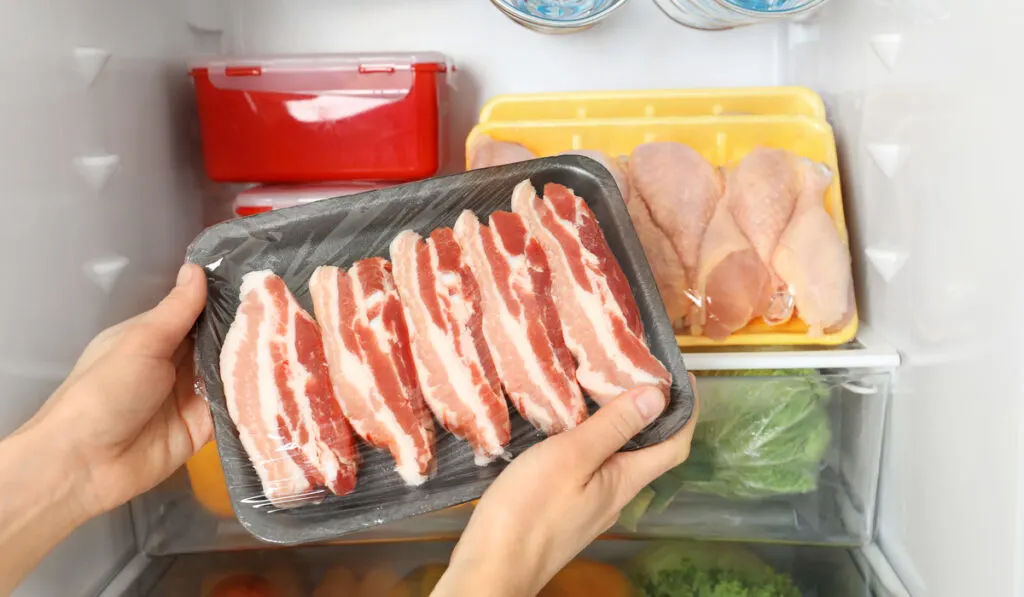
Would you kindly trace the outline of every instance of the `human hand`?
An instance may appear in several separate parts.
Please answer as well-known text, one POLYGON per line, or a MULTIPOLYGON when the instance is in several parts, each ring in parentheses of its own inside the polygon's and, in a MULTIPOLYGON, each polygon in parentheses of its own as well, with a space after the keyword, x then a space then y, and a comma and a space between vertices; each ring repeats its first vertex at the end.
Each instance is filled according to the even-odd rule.
POLYGON ((432 596, 441 597, 482 594, 505 597, 533 597, 565 565, 596 538, 615 524, 621 511, 647 484, 687 459, 699 411, 698 403, 688 424, 673 437, 657 445, 637 451, 618 453, 621 447, 657 417, 665 407, 665 396, 656 388, 642 387, 627 392, 603 407, 580 426, 535 445, 513 461, 484 494, 452 556, 450 566, 432 596))
POLYGON ((19 433, 41 433, 69 463, 83 515, 87 518, 114 508, 163 481, 211 438, 212 424, 207 403, 194 392, 193 347, 188 335, 206 302, 206 278, 198 265, 186 264, 179 272, 176 287, 153 309, 103 331, 91 341, 69 375, 36 416, 19 433))

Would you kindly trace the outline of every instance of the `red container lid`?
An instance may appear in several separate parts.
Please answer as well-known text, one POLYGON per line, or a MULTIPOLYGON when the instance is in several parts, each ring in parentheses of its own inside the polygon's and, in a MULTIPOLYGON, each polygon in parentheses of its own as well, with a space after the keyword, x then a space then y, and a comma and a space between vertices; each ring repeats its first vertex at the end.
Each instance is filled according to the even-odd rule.
POLYGON ((455 69, 446 56, 435 52, 415 53, 357 54, 332 54, 221 58, 191 62, 189 66, 192 76, 207 76, 215 87, 225 89, 305 94, 386 95, 405 95, 411 88, 417 72, 438 73, 446 78, 455 69))

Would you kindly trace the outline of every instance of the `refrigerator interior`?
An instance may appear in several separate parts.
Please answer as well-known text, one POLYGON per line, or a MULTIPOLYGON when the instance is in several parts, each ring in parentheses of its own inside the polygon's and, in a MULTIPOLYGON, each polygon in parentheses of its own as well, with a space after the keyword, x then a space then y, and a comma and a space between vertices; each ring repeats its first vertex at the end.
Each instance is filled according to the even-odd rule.
MULTIPOLYGON (((282 0, 59 0, 6 5, 6 33, 0 40, 0 72, 12 93, 4 94, 5 134, 0 137, 0 172, 7 183, 5 229, 0 241, 10 292, 5 293, 0 378, 8 392, 0 413, 0 436, 25 422, 66 375, 81 349, 96 332, 151 305, 167 289, 187 243, 202 227, 230 210, 231 189, 208 184, 202 176, 193 101, 184 61, 200 55, 422 49, 446 52, 460 68, 450 118, 450 170, 462 166, 462 142, 485 99, 504 92, 805 84, 823 95, 836 130, 862 318, 904 357, 893 386, 879 498, 877 542, 912 595, 1011 595, 1024 591, 1024 454, 1020 353, 1022 282, 1014 256, 1024 252, 1016 227, 1024 209, 1014 195, 1013 135, 1021 113, 1006 104, 1024 7, 1004 1, 959 4, 946 0, 835 0, 806 22, 773 24, 714 33, 690 31, 667 20, 649 0, 633 0, 599 27, 570 36, 544 36, 519 28, 483 0, 452 0, 442 3, 384 0, 286 2, 282 0)), ((87 524, 56 550, 16 593, 20 596, 94 594, 138 552, 128 507, 87 524)))
MULTIPOLYGON (((251 578, 252 574, 267 579, 282 594, 297 595, 350 594, 341 587, 356 588, 366 595, 367 587, 374 586, 373 595, 405 595, 422 594, 430 574, 415 575, 424 569, 443 570, 454 546, 453 542, 421 542, 417 543, 295 548, 291 550, 255 551, 137 559, 101 593, 100 597, 165 597, 206 594, 234 575, 251 578)), ((691 543, 684 553, 710 553, 721 562, 742 563, 752 556, 769 566, 777 574, 786 575, 805 597, 908 597, 909 593, 874 546, 850 550, 801 546, 691 543)), ((610 565, 621 571, 604 578, 604 594, 619 594, 612 585, 634 569, 635 558, 653 544, 646 542, 597 541, 581 553, 578 559, 610 565)), ((573 583, 569 594, 592 594, 573 583)), ((590 575, 609 574, 606 570, 587 569, 590 575)))
MULTIPOLYGON (((824 370, 821 351, 749 353, 750 359, 727 353, 691 354, 694 369, 719 370, 718 375, 697 374, 697 388, 704 402, 693 449, 680 484, 658 485, 631 504, 621 522, 608 535, 630 539, 694 538, 857 547, 871 541, 875 534, 879 471, 884 427, 898 355, 884 344, 855 349, 846 346, 843 356, 849 366, 858 358, 867 366, 824 370), (771 368, 773 360, 781 371, 767 378, 758 369, 771 368), (729 430, 720 436, 712 429, 729 430), (733 366, 740 371, 720 371, 733 366)), ((150 555, 169 555, 262 547, 235 518, 216 452, 208 448, 177 475, 131 503, 139 550, 150 555)), ((344 543, 457 538, 473 511, 472 505, 463 505, 370 528, 341 538, 344 543)), ((870 339, 870 329, 863 328, 861 339, 870 339)))

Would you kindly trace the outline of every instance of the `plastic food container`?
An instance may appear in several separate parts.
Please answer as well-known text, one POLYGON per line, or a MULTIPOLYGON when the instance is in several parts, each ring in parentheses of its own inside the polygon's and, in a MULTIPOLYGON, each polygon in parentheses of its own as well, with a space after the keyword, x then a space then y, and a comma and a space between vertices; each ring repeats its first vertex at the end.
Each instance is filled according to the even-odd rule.
POLYGON ((449 74, 454 70, 445 56, 435 53, 365 55, 344 54, 259 58, 232 58, 193 63, 191 71, 197 96, 206 171, 217 182, 311 182, 329 180, 415 180, 435 175, 444 163, 449 74))
POLYGON ((725 29, 803 15, 824 5, 829 0, 654 0, 660 9, 672 20, 692 28, 707 30, 725 29))
POLYGON ((239 193, 234 203, 233 209, 236 216, 243 217, 300 205, 329 198, 347 196, 391 186, 383 183, 359 182, 347 182, 343 183, 324 183, 304 185, 256 185, 248 188, 239 193))
POLYGON ((789 114, 825 119, 826 111, 821 96, 805 87, 757 87, 743 88, 657 90, 515 94, 497 96, 488 101, 481 111, 479 122, 619 118, 714 116, 789 114))
MULTIPOLYGON (((472 146, 479 135, 486 135, 495 140, 519 143, 540 157, 575 149, 599 150, 613 156, 628 155, 639 144, 658 141, 673 141, 688 144, 715 166, 735 164, 756 146, 778 147, 826 165, 835 173, 825 196, 825 207, 832 218, 841 239, 848 244, 848 235, 844 217, 835 140, 831 127, 821 119, 789 115, 766 115, 761 116, 558 120, 505 122, 501 121, 483 122, 474 127, 467 139, 467 148, 472 146)), ((796 317, 783 325, 769 326, 758 319, 721 341, 685 334, 676 335, 679 346, 839 345, 852 340, 856 334, 858 319, 856 314, 842 330, 816 337, 807 336, 807 326, 796 317)))
POLYGON ((543 33, 571 33, 588 29, 603 20, 615 10, 625 4, 626 0, 492 0, 493 4, 512 20, 525 27, 543 33))
MULTIPOLYGON (((652 354, 665 365, 672 377, 668 406, 658 419, 624 446, 624 450, 637 449, 658 443, 677 433, 693 414, 693 392, 675 337, 639 241, 611 175, 592 160, 577 156, 564 156, 432 179, 364 194, 357 198, 327 200, 289 210, 266 213, 208 228, 190 246, 187 260, 206 266, 209 292, 196 337, 196 364, 211 406, 218 449, 231 501, 239 521, 252 534, 269 542, 292 544, 327 540, 389 522, 478 499, 507 463, 501 458, 486 466, 476 466, 470 445, 449 433, 436 433, 436 473, 420 486, 411 488, 402 482, 388 453, 361 444, 361 462, 355 491, 340 498, 315 489, 323 502, 284 509, 271 508, 257 473, 238 436, 238 430, 227 410, 219 364, 224 337, 238 309, 241 278, 249 272, 270 268, 279 274, 306 311, 311 311, 308 281, 315 267, 326 264, 348 267, 355 261, 372 256, 388 256, 392 238, 405 229, 424 234, 441 227, 453 225, 464 209, 472 209, 479 217, 510 208, 513 188, 527 178, 539 187, 554 181, 575 189, 587 201, 632 290, 652 354)), ((511 437, 507 452, 513 458, 545 436, 516 414, 511 414, 511 437)))

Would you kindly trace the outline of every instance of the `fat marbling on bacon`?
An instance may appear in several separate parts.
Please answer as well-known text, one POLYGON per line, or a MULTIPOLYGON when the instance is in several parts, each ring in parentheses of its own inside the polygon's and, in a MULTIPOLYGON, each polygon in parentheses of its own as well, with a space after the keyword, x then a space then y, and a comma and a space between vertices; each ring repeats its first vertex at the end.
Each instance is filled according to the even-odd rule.
POLYGON ((639 385, 655 385, 667 392, 671 378, 665 367, 652 355, 646 342, 639 311, 626 278, 610 249, 595 216, 583 200, 561 184, 546 184, 542 200, 528 180, 518 184, 513 193, 513 210, 524 218, 531 232, 540 242, 547 256, 553 279, 553 294, 567 345, 578 362, 577 379, 585 391, 599 404, 604 404, 623 392, 639 385))
POLYGON ((351 492, 356 482, 358 459, 352 432, 337 403, 331 385, 318 326, 296 301, 281 278, 268 271, 257 271, 244 275, 240 292, 240 306, 225 338, 220 357, 220 368, 228 411, 238 430, 240 439, 261 481, 266 497, 277 507, 286 508, 322 500, 322 492, 317 489, 325 485, 338 496, 351 492))
POLYGON ((479 287, 462 257, 462 253, 450 228, 440 228, 433 231, 426 241, 413 231, 404 231, 393 240, 390 249, 395 279, 402 302, 404 316, 408 326, 417 376, 427 405, 445 428, 468 441, 474 451, 477 465, 484 465, 503 455, 510 438, 510 420, 491 355, 483 335, 483 312, 479 287))
POLYGON ((309 282, 316 317, 321 326, 327 360, 335 393, 346 416, 360 436, 373 446, 390 451, 396 462, 396 470, 408 485, 420 485, 427 479, 434 466, 433 424, 418 386, 400 300, 391 272, 391 264, 381 257, 357 261, 348 272, 331 265, 316 268, 309 282))
POLYGON ((502 383, 510 399, 525 419, 548 435, 558 433, 574 427, 587 417, 587 407, 575 376, 575 366, 564 340, 556 309, 550 293, 552 283, 546 257, 538 241, 530 235, 521 216, 507 212, 496 212, 490 216, 490 226, 482 226, 473 212, 464 211, 455 226, 455 233, 467 262, 481 289, 483 308, 483 331, 502 383))

